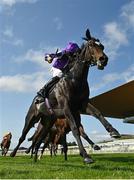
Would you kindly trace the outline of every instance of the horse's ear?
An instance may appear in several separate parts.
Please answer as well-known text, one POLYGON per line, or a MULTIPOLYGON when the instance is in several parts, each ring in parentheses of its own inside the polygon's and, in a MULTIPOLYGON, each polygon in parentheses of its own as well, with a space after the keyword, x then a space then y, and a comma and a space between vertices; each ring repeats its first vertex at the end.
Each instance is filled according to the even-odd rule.
POLYGON ((91 35, 89 29, 87 29, 86 32, 86 38, 89 40, 91 40, 91 35))

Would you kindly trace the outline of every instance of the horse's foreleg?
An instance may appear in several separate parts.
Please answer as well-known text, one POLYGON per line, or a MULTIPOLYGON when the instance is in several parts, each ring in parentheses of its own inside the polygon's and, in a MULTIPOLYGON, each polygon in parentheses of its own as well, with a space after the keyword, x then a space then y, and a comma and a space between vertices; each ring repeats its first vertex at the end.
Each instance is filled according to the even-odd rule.
POLYGON ((68 149, 66 137, 66 133, 65 132, 62 138, 62 140, 63 144, 62 142, 64 155, 65 160, 67 160, 67 153, 68 149))
POLYGON ((24 128, 23 129, 21 137, 20 136, 19 141, 17 145, 13 151, 10 155, 12 157, 14 157, 15 156, 18 149, 21 144, 25 139, 26 136, 29 131, 33 126, 37 121, 38 123, 39 118, 33 116, 31 117, 27 119, 26 119, 24 128))
POLYGON ((50 147, 50 155, 52 158, 53 152, 53 144, 51 142, 50 147))
POLYGON ((57 134, 55 136, 53 143, 53 152, 56 157, 57 149, 57 148, 60 138, 64 135, 62 134, 61 133, 58 129, 59 133, 58 131, 57 134))
POLYGON ((64 110, 65 116, 65 117, 68 121, 73 134, 76 140, 79 147, 80 153, 84 159, 84 162, 87 163, 93 163, 93 160, 89 156, 83 146, 80 136, 78 128, 76 125, 75 119, 76 121, 77 119, 77 117, 75 117, 74 113, 73 116, 68 105, 68 103, 66 103, 65 106, 64 110))
POLYGON ((113 127, 104 117, 99 110, 95 108, 92 104, 88 102, 88 103, 82 110, 82 114, 89 115, 91 115, 98 119, 109 133, 111 134, 109 135, 115 138, 119 138, 120 136, 119 132, 114 128, 113 127))
POLYGON ((6 147, 4 151, 4 155, 5 157, 8 151, 8 149, 6 147))
POLYGON ((43 156, 43 154, 49 143, 49 137, 46 141, 45 143, 44 141, 44 144, 42 148, 41 153, 38 159, 40 160, 43 156))
POLYGON ((43 156, 44 151, 47 146, 44 142, 44 144, 43 147, 41 151, 41 153, 38 158, 38 160, 42 160, 41 159, 43 156))
POLYGON ((31 147, 31 158, 32 158, 34 153, 35 147, 36 144, 41 133, 41 131, 45 130, 43 128, 43 127, 39 129, 34 133, 31 147))
POLYGON ((47 121, 49 122, 45 124, 47 125, 43 127, 45 128, 43 129, 45 130, 41 131, 40 137, 39 135, 38 141, 35 146, 35 153, 34 160, 36 163, 37 159, 38 150, 41 144, 43 139, 45 139, 48 134, 48 133, 52 127, 55 121, 55 119, 48 119, 47 121))

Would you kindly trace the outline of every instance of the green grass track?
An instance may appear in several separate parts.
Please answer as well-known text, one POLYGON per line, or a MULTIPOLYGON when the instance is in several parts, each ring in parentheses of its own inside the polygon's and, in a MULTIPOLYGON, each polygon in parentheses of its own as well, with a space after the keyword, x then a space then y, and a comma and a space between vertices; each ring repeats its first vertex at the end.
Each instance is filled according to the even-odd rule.
POLYGON ((104 179, 120 179, 134 179, 134 154, 128 154, 124 153, 126 154, 93 154, 92 157, 94 159, 95 163, 89 165, 85 165, 83 162, 82 158, 78 155, 69 155, 68 157, 68 161, 65 162, 63 156, 49 157, 51 156, 44 156, 42 160, 37 162, 38 163, 34 163, 32 159, 29 158, 29 156, 19 156, 12 158, 8 156, 6 157, 1 157, 0 155, 0 179, 55 179, 104 179))

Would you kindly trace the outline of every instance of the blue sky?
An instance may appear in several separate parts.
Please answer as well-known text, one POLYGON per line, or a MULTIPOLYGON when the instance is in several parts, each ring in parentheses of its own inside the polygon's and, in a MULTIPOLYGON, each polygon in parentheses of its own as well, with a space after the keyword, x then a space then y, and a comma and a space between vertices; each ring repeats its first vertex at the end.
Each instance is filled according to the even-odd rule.
MULTIPOLYGON (((54 52, 58 48, 64 48, 69 41, 73 41, 81 45, 86 28, 90 29, 92 35, 100 39, 105 46, 105 51, 109 58, 109 62, 104 71, 99 71, 96 67, 92 67, 89 73, 88 80, 91 93, 90 96, 94 96, 130 81, 134 79, 134 63, 133 59, 134 43, 134 0, 83 0, 29 0, 0 0, 0 139, 2 139, 3 134, 8 131, 11 131, 13 135, 12 148, 16 144, 18 139, 21 134, 24 123, 25 116, 34 96, 35 96, 37 91, 51 78, 50 65, 43 61, 43 56, 45 52, 54 52)), ((82 121, 88 135, 95 141, 102 139, 109 138, 109 135, 99 121, 92 117, 82 116, 82 121)), ((120 133, 134 133, 134 125, 124 124, 123 125, 122 120, 108 118, 108 121, 112 123, 114 127, 118 129, 120 133)), ((29 135, 33 133, 35 129, 32 129, 29 135)), ((71 140, 72 136, 68 136, 69 141, 71 140)), ((26 141, 23 145, 27 145, 26 141)))

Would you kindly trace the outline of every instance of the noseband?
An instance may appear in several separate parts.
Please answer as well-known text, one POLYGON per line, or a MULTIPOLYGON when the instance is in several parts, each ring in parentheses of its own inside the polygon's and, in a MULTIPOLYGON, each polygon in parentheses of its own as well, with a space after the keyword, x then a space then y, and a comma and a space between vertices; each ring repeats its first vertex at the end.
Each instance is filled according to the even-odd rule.
MULTIPOLYGON (((96 57, 94 51, 93 50, 94 46, 92 45, 96 44, 103 50, 104 50, 104 46, 102 45, 98 39, 91 39, 93 40, 89 40, 85 46, 85 50, 84 50, 86 54, 86 51, 89 51, 90 61, 87 62, 89 62, 88 65, 91 66, 95 66, 97 64, 101 63, 100 60, 97 60, 96 62, 96 57)), ((83 62, 84 60, 84 62, 88 60, 84 59, 83 62)))
POLYGON ((88 41, 81 53, 79 54, 79 59, 84 59, 80 62, 85 63, 87 63, 88 66, 94 66, 97 64, 95 62, 96 60, 93 49, 91 48, 93 48, 91 44, 91 41, 88 41), (85 55, 86 51, 89 51, 90 55, 89 53, 90 59, 89 58, 90 62, 89 60, 88 62, 86 58, 80 58, 81 57, 84 55, 85 57, 84 53, 85 55))

